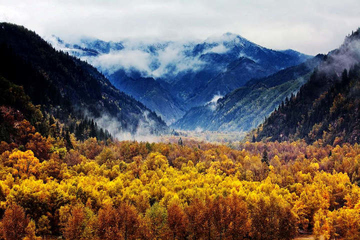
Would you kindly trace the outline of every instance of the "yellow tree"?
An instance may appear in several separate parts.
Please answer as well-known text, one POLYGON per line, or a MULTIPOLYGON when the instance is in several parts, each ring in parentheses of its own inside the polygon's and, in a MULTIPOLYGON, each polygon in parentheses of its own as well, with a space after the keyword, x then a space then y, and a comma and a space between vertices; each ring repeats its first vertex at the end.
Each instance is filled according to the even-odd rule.
POLYGON ((189 225, 188 226, 190 234, 192 237, 192 239, 211 239, 211 230, 212 226, 211 222, 211 217, 212 207, 211 200, 208 199, 206 202, 207 204, 196 198, 191 203, 185 210, 189 221, 189 225))
POLYGON ((290 239, 295 236, 296 230, 296 220, 295 216, 292 211, 291 206, 283 197, 274 191, 268 195, 264 192, 256 193, 252 193, 248 201, 253 205, 251 210, 252 228, 252 237, 255 239, 269 240, 276 239, 290 239))
POLYGON ((12 153, 9 157, 10 161, 14 162, 14 168, 17 169, 20 176, 25 176, 27 177, 32 174, 36 176, 38 172, 38 168, 41 166, 39 162, 39 159, 36 158, 31 150, 24 152, 17 150, 12 153))
POLYGON ((156 239, 159 238, 161 239, 166 236, 167 231, 166 221, 167 223, 167 213, 166 209, 156 202, 151 208, 147 210, 146 215, 146 221, 148 222, 151 236, 152 236, 152 239, 156 239))
POLYGON ((51 146, 50 139, 47 139, 40 134, 41 133, 36 132, 35 134, 30 134, 29 136, 29 140, 27 144, 25 146, 27 150, 31 150, 37 158, 38 157, 41 161, 49 159, 49 153, 51 146))
POLYGON ((63 235, 67 240, 71 240, 92 239, 94 234, 93 226, 95 225, 94 219, 95 219, 94 215, 90 209, 79 204, 71 207, 67 206, 60 208, 60 220, 63 227, 63 235))
POLYGON ((360 206, 356 206, 355 209, 348 209, 342 208, 337 211, 336 210, 333 214, 333 225, 335 229, 336 236, 340 237, 342 239, 347 239, 352 240, 359 239, 360 225, 360 212, 359 208, 360 206))

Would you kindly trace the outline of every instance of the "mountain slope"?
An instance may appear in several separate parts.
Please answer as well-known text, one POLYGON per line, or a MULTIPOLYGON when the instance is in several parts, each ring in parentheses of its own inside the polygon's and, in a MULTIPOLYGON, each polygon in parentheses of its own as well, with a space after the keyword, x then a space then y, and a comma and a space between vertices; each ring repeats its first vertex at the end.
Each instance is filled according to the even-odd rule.
POLYGON ((168 124, 172 124, 178 119, 183 116, 184 112, 183 108, 171 95, 159 82, 152 78, 148 78, 136 77, 138 78, 128 77, 123 70, 119 70, 109 77, 109 79, 114 85, 118 89, 132 96, 143 104, 150 109, 156 112, 157 115, 161 116, 164 121, 168 124))
POLYGON ((238 88, 246 84, 249 79, 254 78, 260 78, 266 76, 274 72, 273 68, 265 68, 249 58, 242 57, 229 64, 225 72, 220 73, 215 77, 210 80, 206 85, 199 88, 195 96, 191 97, 187 102, 191 102, 195 105, 201 105, 209 101, 216 95, 225 95, 238 88))
POLYGON ((256 135, 256 140, 266 139, 282 141, 286 140, 301 139, 311 142, 321 139, 326 144, 337 144, 345 142, 355 143, 360 141, 359 137, 360 131, 360 62, 360 30, 347 37, 342 47, 329 53, 325 62, 320 65, 317 71, 314 72, 309 82, 305 84, 297 95, 288 101, 270 116, 259 129, 256 135))
POLYGON ((101 121, 104 116, 117 123, 116 130, 135 133, 139 125, 147 129, 149 133, 166 130, 165 123, 152 112, 140 103, 116 89, 112 85, 108 80, 93 67, 88 64, 66 54, 57 51, 36 34, 22 27, 1 22, 0 27, 0 62, 0 75, 8 79, 18 85, 24 86, 25 91, 30 97, 35 104, 42 104, 45 109, 57 115, 60 119, 64 119, 71 115, 78 117, 86 115, 100 121, 103 127, 107 127, 107 122, 101 121))
POLYGON ((257 126, 288 96, 298 91, 302 85, 306 82, 309 77, 310 73, 322 60, 323 56, 320 55, 297 66, 291 67, 265 78, 251 80, 246 85, 235 90, 215 102, 212 102, 202 107, 193 108, 186 113, 183 117, 172 126, 177 129, 192 130, 199 129, 215 131, 248 131, 257 126))

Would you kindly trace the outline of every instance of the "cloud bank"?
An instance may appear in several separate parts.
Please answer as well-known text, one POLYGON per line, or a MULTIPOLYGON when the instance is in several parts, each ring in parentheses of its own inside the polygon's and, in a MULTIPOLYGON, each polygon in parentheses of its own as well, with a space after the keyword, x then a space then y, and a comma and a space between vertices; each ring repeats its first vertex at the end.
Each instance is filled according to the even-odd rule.
POLYGON ((87 36, 116 41, 124 38, 144 40, 153 39, 177 40, 184 39, 203 39, 212 35, 220 35, 226 32, 233 32, 241 35, 252 41, 269 48, 278 49, 286 49, 291 48, 309 54, 326 53, 330 50, 338 47, 342 42, 345 35, 359 27, 360 19, 360 0, 346 0, 342 1, 334 0, 306 0, 300 1, 274 0, 249 1, 227 0, 222 1, 214 0, 183 1, 175 0, 134 0, 130 1, 98 0, 0 0, 0 20, 24 25, 44 36, 54 34, 68 41, 87 36))
MULTIPOLYGON (((133 71, 139 72, 144 77, 155 77, 153 78, 165 77, 169 75, 176 75, 180 72, 192 71, 196 71, 203 67, 206 63, 200 59, 202 54, 213 53, 222 54, 228 52, 231 46, 226 46, 221 42, 211 42, 210 46, 195 54, 192 52, 196 44, 202 44, 205 42, 186 42, 182 41, 176 42, 167 42, 161 41, 157 43, 150 42, 124 40, 117 43, 111 42, 104 42, 100 40, 92 39, 82 39, 72 45, 64 42, 55 36, 51 36, 46 38, 49 43, 53 45, 56 49, 64 51, 79 57, 94 66, 108 76, 120 69, 122 69, 129 73, 133 71), (85 50, 91 47, 99 53, 96 55, 89 55, 85 50), (113 48, 107 46, 115 44, 122 45, 121 49, 113 48), (99 41, 100 43, 96 46, 99 41)), ((233 35, 233 39, 236 39, 236 35, 233 35)))

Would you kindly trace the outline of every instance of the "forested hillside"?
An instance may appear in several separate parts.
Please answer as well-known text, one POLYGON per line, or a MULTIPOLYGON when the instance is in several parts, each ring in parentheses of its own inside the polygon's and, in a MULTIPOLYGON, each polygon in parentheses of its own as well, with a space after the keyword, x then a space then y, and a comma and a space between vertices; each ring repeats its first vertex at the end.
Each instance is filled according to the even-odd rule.
POLYGON ((344 44, 337 50, 330 53, 326 60, 312 75, 309 82, 302 87, 297 95, 285 100, 285 101, 264 123, 257 131, 251 134, 256 135, 256 140, 267 139, 274 141, 278 141, 303 139, 310 143, 320 139, 326 144, 338 144, 347 142, 356 143, 360 141, 359 137, 360 129, 360 66, 359 49, 356 47, 359 42, 360 30, 347 37, 344 44))
POLYGON ((114 88, 108 80, 94 68, 88 64, 66 54, 55 50, 47 43, 34 33, 22 27, 5 23, 0 24, 0 75, 12 82, 23 87, 25 92, 31 99, 35 105, 40 104, 42 109, 52 115, 64 122, 70 117, 76 118, 80 120, 87 116, 94 119, 100 119, 104 116, 112 117, 114 121, 118 122, 118 132, 123 131, 132 133, 136 133, 137 129, 140 124, 145 128, 147 128, 149 133, 159 133, 166 130, 166 126, 164 122, 142 104, 114 88))

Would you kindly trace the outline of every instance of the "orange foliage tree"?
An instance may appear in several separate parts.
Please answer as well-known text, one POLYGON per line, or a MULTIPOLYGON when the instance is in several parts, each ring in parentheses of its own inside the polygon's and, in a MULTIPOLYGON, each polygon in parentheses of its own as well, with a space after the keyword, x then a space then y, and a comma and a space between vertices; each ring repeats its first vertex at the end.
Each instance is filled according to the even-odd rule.
POLYGON ((3 237, 7 240, 18 240, 23 238, 26 234, 26 227, 28 226, 29 220, 26 216, 24 211, 22 207, 21 207, 16 204, 13 204, 5 211, 1 226, 2 224, 3 237))

